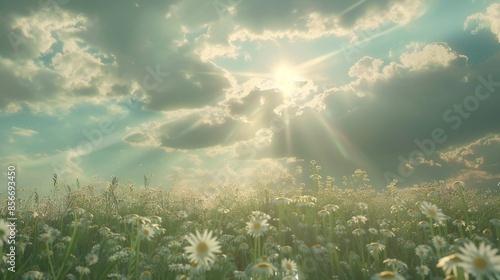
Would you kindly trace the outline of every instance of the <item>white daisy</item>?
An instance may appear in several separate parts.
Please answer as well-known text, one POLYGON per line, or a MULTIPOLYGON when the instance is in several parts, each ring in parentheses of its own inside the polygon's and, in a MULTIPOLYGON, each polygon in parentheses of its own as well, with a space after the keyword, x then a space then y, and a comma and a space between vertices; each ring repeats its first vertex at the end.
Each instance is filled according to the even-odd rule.
POLYGON ((430 218, 434 219, 436 221, 440 221, 446 219, 446 216, 443 214, 441 209, 440 209, 435 205, 426 201, 423 201, 420 206, 421 209, 423 214, 430 218))
POLYGON ((433 237, 432 241, 434 245, 434 247, 438 250, 445 248, 447 245, 447 244, 446 240, 442 237, 438 235, 437 235, 433 237))
POLYGON ((382 251, 385 250, 385 245, 382 244, 377 242, 371 242, 371 243, 366 245, 366 246, 368 250, 371 255, 377 254, 377 253, 382 251))
POLYGON ((88 275, 90 273, 90 269, 86 267, 78 266, 77 265, 76 270, 80 275, 88 275))
POLYGON ((251 217, 249 222, 245 223, 247 224, 247 232, 248 234, 253 236, 254 237, 259 237, 263 235, 268 231, 269 227, 268 220, 266 219, 262 219, 255 217, 251 217))
POLYGON ((154 227, 143 225, 139 228, 138 227, 138 232, 141 236, 143 239, 150 240, 153 236, 154 238, 155 231, 154 227))
POLYGON ((297 271, 297 264, 292 260, 285 258, 284 258, 281 263, 282 267, 285 271, 286 274, 295 274, 297 271))
POLYGON ((251 268, 251 274, 256 277, 268 276, 272 276, 275 272, 277 270, 275 266, 268 262, 260 262, 256 264, 251 268))
POLYGON ((93 253, 91 253, 86 256, 86 260, 89 267, 90 266, 98 262, 99 258, 97 257, 99 256, 93 253))
POLYGON ((208 266, 208 262, 215 262, 216 257, 215 253, 221 253, 221 247, 219 241, 214 237, 212 237, 212 232, 205 230, 201 236, 200 231, 196 231, 196 235, 191 233, 189 237, 185 237, 191 245, 184 248, 185 252, 188 254, 188 258, 192 263, 197 262, 206 266, 208 266))
POLYGON ((371 278, 371 280, 404 280, 404 277, 399 274, 395 272, 389 271, 384 271, 373 275, 371 278))
POLYGON ((500 255, 497 255, 498 249, 492 247, 489 244, 481 243, 478 248, 474 243, 470 242, 466 244, 460 249, 461 253, 457 254, 462 261, 459 265, 464 269, 464 271, 473 275, 478 279, 482 279, 484 275, 484 277, 488 279, 492 279, 495 277, 500 277, 500 255))
POLYGON ((430 270, 426 265, 421 265, 416 267, 417 274, 421 276, 425 276, 429 274, 430 270))

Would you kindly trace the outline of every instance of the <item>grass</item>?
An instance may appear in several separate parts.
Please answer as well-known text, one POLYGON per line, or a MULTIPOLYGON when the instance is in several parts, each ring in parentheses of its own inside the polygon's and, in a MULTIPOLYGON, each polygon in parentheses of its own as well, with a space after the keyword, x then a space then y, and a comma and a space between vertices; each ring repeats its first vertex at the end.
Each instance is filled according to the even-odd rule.
MULTIPOLYGON (((482 192, 460 185, 446 186, 441 182, 422 183, 417 186, 401 188, 394 182, 381 191, 374 190, 364 172, 357 170, 353 175, 344 177, 339 188, 333 178, 322 179, 313 163, 313 173, 308 184, 296 185, 292 174, 259 179, 252 188, 242 188, 235 185, 217 186, 208 184, 203 191, 175 187, 169 190, 149 187, 146 175, 144 186, 136 187, 129 182, 121 183, 114 177, 111 182, 80 186, 79 182, 72 186, 55 178, 51 195, 39 197, 36 190, 24 190, 23 198, 18 201, 18 215, 16 247, 16 273, 8 272, 5 262, 2 267, 3 279, 401 279, 445 279, 445 272, 436 266, 439 260, 459 251, 468 241, 500 248, 500 192, 491 190, 482 192), (184 248, 190 245, 185 236, 206 230, 212 233, 221 248, 210 261, 208 266, 188 261, 184 248), (247 225, 250 216, 261 215, 255 211, 268 215, 263 234, 259 236, 252 235, 247 225), (440 209, 446 215, 442 220, 423 215, 421 207, 423 200, 440 209), (427 251, 421 256, 417 255, 416 250, 427 251)), ((492 280, 499 271, 493 264, 483 270, 492 275, 477 277, 492 280)), ((465 279, 471 271, 465 270, 459 265, 455 272, 456 279, 465 279)))

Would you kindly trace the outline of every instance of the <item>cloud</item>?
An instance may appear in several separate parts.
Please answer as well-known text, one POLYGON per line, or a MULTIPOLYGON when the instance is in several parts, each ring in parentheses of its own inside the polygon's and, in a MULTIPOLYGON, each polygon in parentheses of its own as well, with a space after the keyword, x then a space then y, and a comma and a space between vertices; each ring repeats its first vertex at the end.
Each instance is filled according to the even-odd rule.
POLYGON ((467 57, 458 53, 443 43, 415 44, 408 46, 407 50, 391 61, 384 61, 378 58, 364 57, 354 64, 349 72, 353 80, 347 84, 327 87, 323 93, 319 93, 309 102, 311 109, 306 109, 301 116, 290 121, 286 131, 275 133, 271 147, 260 156, 295 156, 299 158, 312 158, 320 162, 326 163, 326 168, 349 174, 349 169, 362 168, 373 174, 383 174, 387 171, 396 172, 399 164, 398 155, 407 160, 411 151, 421 151, 415 142, 431 138, 432 131, 440 127, 447 135, 444 145, 437 142, 429 154, 422 153, 417 159, 418 166, 414 166, 415 174, 410 180, 443 176, 447 173, 456 171, 457 166, 451 166, 439 158, 439 151, 451 145, 455 145, 497 131, 491 119, 500 117, 493 103, 498 102, 500 98, 496 93, 500 88, 494 88, 487 101, 480 101, 477 109, 462 117, 455 110, 475 96, 475 90, 481 83, 478 77, 490 77, 494 82, 499 80, 499 72, 493 65, 500 62, 500 58, 498 54, 482 64, 472 66, 467 63, 467 57), (461 121, 459 126, 444 117, 447 111, 461 121), (344 160, 341 166, 329 163, 335 161, 344 160))
POLYGON ((27 129, 16 127, 12 127, 12 128, 14 134, 26 137, 30 137, 35 135, 39 133, 38 132, 34 130, 27 129))
POLYGON ((452 148, 450 148, 446 151, 439 153, 441 159, 450 164, 457 165, 473 169, 483 168, 484 164, 491 165, 498 165, 497 163, 500 158, 494 156, 496 151, 500 148, 500 134, 495 134, 480 138, 473 142, 463 146, 452 148))
POLYGON ((500 3, 493 3, 487 8, 485 13, 476 13, 467 17, 466 21, 464 23, 464 29, 472 29, 472 34, 477 34, 479 30, 484 29, 488 29, 496 36, 499 43, 500 43, 500 3))

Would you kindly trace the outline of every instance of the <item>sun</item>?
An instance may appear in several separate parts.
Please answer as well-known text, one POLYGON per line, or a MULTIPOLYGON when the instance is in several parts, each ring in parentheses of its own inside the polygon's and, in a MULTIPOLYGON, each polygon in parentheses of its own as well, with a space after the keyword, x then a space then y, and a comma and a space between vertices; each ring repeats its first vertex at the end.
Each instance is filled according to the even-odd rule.
POLYGON ((274 86, 278 89, 285 94, 290 95, 288 94, 293 94, 296 88, 297 83, 300 79, 299 74, 294 68, 286 64, 282 64, 276 68, 274 80, 274 86))

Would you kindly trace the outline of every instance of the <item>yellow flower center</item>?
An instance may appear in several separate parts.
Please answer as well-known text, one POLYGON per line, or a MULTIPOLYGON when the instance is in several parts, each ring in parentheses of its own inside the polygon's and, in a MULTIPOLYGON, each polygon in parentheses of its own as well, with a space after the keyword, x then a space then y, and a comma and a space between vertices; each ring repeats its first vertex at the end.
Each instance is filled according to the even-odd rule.
POLYGON ((203 254, 208 252, 209 250, 209 249, 208 245, 204 242, 200 242, 197 246, 196 248, 198 253, 202 253, 203 254))
POLYGON ((390 279, 394 277, 395 276, 393 272, 388 271, 384 271, 379 274, 381 278, 386 279, 390 279))
POLYGON ((253 229, 257 231, 261 229, 261 224, 260 223, 256 223, 253 225, 253 229))
POLYGON ((148 236, 150 235, 150 231, 147 229, 143 229, 143 235, 148 236))
POLYGON ((291 272, 292 268, 292 267, 291 263, 287 263, 286 262, 285 267, 286 270, 290 270, 291 272))
POLYGON ((432 209, 429 209, 427 212, 429 216, 434 217, 438 216, 437 215, 436 211, 432 209))
POLYGON ((483 270, 487 268, 488 266, 488 264, 486 260, 482 257, 477 257, 474 261, 474 266, 480 269, 484 269, 483 270))
POLYGON ((263 268, 268 268, 270 266, 269 263, 263 262, 259 263, 256 265, 260 268, 265 269, 263 268))

